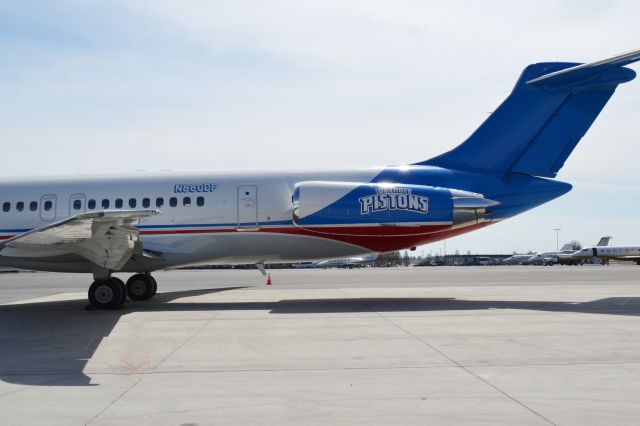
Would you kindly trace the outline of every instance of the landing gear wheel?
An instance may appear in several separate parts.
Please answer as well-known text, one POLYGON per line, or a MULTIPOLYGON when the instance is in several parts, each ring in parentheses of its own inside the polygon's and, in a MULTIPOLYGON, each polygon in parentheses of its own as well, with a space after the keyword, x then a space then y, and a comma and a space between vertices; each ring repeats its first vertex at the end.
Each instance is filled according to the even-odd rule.
POLYGON ((104 280, 97 280, 93 282, 89 289, 88 294, 89 302, 94 308, 101 309, 111 309, 121 304, 125 297, 121 284, 121 281, 115 278, 104 280))
POLYGON ((122 305, 126 301, 127 295, 127 289, 124 282, 120 279, 115 277, 111 277, 111 280, 116 282, 120 285, 121 289, 121 298, 119 302, 116 306, 118 306, 122 305))
POLYGON ((130 299, 135 300, 148 300, 153 296, 154 292, 154 281, 150 275, 140 274, 136 274, 128 279, 126 286, 128 295, 130 299))
POLYGON ((158 284, 157 286, 157 281, 153 276, 149 275, 148 276, 153 282, 153 291, 151 297, 153 297, 157 294, 158 284))

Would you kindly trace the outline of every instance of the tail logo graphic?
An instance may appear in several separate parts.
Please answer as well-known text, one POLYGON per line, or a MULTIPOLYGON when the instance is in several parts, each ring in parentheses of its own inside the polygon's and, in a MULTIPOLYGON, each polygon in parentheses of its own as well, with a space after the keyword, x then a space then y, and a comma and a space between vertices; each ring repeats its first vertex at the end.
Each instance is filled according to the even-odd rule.
POLYGON ((361 215, 390 210, 398 210, 409 211, 424 214, 428 213, 429 201, 428 197, 412 194, 411 188, 394 187, 392 188, 377 188, 375 194, 359 198, 361 210, 361 215))

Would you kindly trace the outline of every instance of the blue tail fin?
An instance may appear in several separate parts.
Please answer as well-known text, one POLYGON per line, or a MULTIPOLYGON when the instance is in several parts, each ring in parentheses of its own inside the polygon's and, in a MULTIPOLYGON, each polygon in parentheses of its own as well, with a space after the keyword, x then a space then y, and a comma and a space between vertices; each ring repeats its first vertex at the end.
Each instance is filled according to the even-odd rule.
POLYGON ((605 105, 619 84, 632 80, 636 73, 624 65, 640 60, 640 50, 590 64, 562 63, 541 63, 530 65, 524 70, 511 94, 499 107, 464 143, 444 154, 418 164, 431 165, 454 169, 503 173, 511 172, 546 177, 555 177, 568 157, 605 105))

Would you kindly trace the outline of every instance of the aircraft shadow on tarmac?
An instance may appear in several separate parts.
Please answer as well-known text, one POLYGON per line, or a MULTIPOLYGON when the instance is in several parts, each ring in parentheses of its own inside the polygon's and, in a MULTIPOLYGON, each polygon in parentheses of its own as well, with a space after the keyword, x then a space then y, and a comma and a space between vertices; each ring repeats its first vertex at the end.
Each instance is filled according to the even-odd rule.
POLYGON ((219 288, 160 293, 153 300, 142 302, 128 302, 124 308, 110 311, 85 311, 87 301, 83 300, 40 302, 0 306, 0 380, 8 383, 50 386, 91 386, 91 378, 82 372, 103 339, 109 335, 122 316, 134 312, 159 312, 249 310, 266 310, 273 314, 306 314, 372 312, 416 312, 503 309, 636 316, 640 316, 640 297, 615 297, 579 303, 550 301, 460 300, 453 298, 355 298, 333 299, 291 299, 261 302, 201 302, 167 303, 181 298, 199 296, 247 287, 219 288))

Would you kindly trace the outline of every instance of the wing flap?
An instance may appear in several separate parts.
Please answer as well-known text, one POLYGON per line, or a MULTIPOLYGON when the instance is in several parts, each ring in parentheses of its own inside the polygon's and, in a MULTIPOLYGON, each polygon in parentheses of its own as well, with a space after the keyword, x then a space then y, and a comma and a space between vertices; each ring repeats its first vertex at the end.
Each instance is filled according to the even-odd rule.
POLYGON ((76 254, 90 261, 100 267, 110 270, 118 270, 129 260, 134 253, 143 254, 142 246, 139 240, 139 230, 132 226, 141 219, 159 214, 158 210, 124 210, 120 211, 102 211, 83 213, 53 224, 38 228, 16 236, 0 244, 0 256, 29 258, 46 257, 67 254, 76 254))

